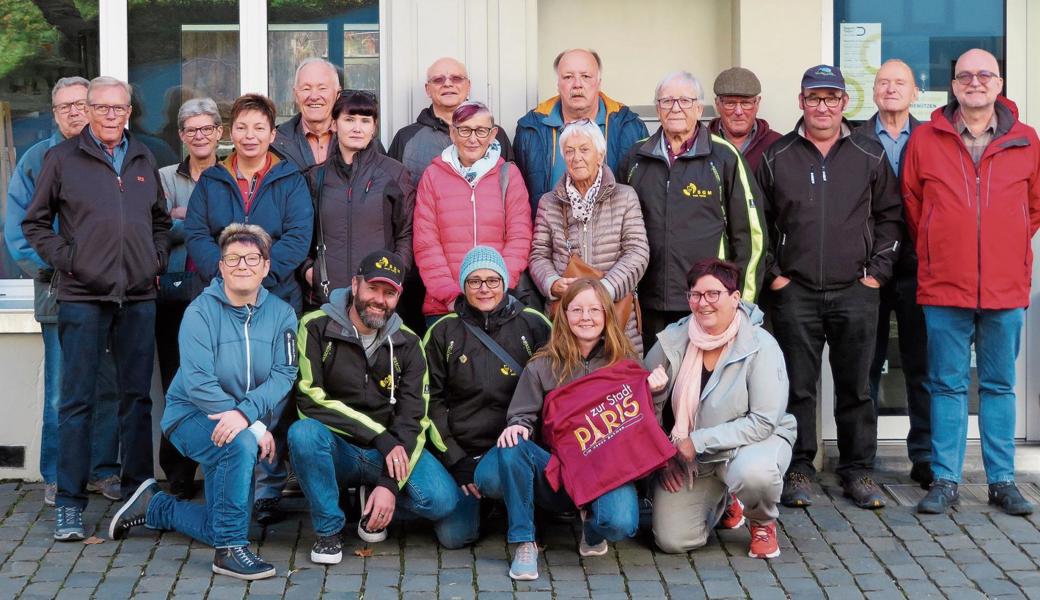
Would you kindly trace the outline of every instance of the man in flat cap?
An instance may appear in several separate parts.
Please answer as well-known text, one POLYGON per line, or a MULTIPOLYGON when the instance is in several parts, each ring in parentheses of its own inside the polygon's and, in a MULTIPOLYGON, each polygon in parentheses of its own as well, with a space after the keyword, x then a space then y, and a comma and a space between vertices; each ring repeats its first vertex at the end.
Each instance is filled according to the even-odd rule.
POLYGON ((713 134, 723 137, 743 154, 753 172, 756 169, 763 153, 770 145, 782 137, 782 134, 771 129, 767 121, 757 118, 761 97, 761 84, 756 75, 750 70, 740 67, 733 67, 720 73, 714 82, 715 106, 718 116, 709 123, 709 129, 713 134))

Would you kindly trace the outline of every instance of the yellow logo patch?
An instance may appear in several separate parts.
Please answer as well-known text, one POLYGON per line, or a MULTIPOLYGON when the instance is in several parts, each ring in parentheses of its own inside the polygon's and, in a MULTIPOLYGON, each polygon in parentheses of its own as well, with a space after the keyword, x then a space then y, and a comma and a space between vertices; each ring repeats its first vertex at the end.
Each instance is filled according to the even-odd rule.
POLYGON ((699 189, 694 182, 690 182, 681 192, 688 197, 705 198, 712 196, 712 190, 708 189, 699 189))
POLYGON ((400 274, 400 270, 396 266, 392 265, 387 257, 383 256, 377 261, 375 265, 377 268, 384 269, 397 274, 400 274))
POLYGON ((516 374, 510 367, 506 365, 502 365, 501 369, 500 367, 500 372, 505 376, 516 376, 516 374))

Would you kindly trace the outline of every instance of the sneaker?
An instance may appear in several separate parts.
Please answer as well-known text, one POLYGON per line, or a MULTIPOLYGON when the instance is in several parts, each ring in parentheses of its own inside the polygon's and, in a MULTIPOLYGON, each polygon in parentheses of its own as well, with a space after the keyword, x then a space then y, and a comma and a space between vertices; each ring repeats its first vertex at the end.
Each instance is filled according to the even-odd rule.
POLYGON ((520 580, 524 581, 538 579, 538 573, 537 566, 538 550, 537 545, 533 542, 522 542, 516 546, 513 560, 510 567, 509 576, 514 580, 520 580))
POLYGON ((317 564, 339 564, 342 559, 342 542, 339 534, 327 536, 319 536, 312 547, 310 555, 311 561, 317 564))
POLYGON ((175 496, 180 500, 191 501, 196 495, 197 491, 197 487, 194 479, 181 479, 170 479, 168 482, 171 495, 175 496))
POLYGON ((147 509, 151 500, 161 489, 155 479, 151 478, 142 483, 130 498, 115 514, 110 523, 109 530, 109 537, 113 540, 120 540, 126 537, 132 528, 145 525, 147 509))
POLYGON ((77 541, 85 539, 86 537, 82 519, 82 509, 74 506, 60 506, 56 508, 56 519, 55 530, 53 536, 55 540, 64 541, 77 541))
POLYGON ((583 508, 580 512, 582 524, 582 534, 578 549, 581 556, 585 557, 602 556, 606 554, 609 550, 607 541, 604 539, 597 544, 593 545, 588 544, 586 537, 586 528, 585 523, 588 517, 588 511, 583 508))
POLYGON ((274 566, 264 561, 250 550, 248 546, 236 546, 224 548, 216 548, 211 572, 245 580, 255 580, 267 578, 275 575, 276 571, 274 566))
POLYGON ((45 483, 44 490, 44 496, 43 501, 46 506, 55 506, 56 502, 56 483, 45 483))
POLYGON ((959 497, 958 492, 958 485, 954 482, 943 479, 936 479, 932 484, 927 494, 918 504, 916 509, 918 513, 933 514, 945 514, 949 508, 958 502, 959 497))
POLYGON ((748 553, 748 557, 767 559, 775 558, 780 555, 780 551, 777 540, 776 525, 775 521, 762 524, 749 523, 749 527, 751 534, 751 540, 748 553))
POLYGON ((1020 492, 1015 483, 1013 481, 989 484, 988 500, 989 504, 998 506, 1006 513, 1010 515, 1023 516, 1031 514, 1035 508, 1033 504, 1025 499, 1020 492))
POLYGON ((784 485, 781 497, 781 502, 784 506, 796 508, 801 507, 807 507, 812 505, 812 481, 809 476, 803 473, 795 471, 791 471, 786 474, 784 480, 784 485))
POLYGON ((931 462, 925 461, 914 463, 909 475, 911 479, 919 484, 924 489, 928 489, 934 478, 931 465, 931 462))
POLYGON ((97 493, 110 500, 115 501, 119 501, 122 499, 121 482, 120 476, 115 474, 88 482, 87 487, 87 491, 93 493, 97 493))
MULTIPOLYGON (((360 538, 369 544, 383 542, 387 537, 387 532, 386 528, 374 531, 370 531, 367 527, 368 516, 362 515, 359 521, 357 531, 360 538)), ((358 491, 359 495, 359 508, 363 511, 367 502, 367 495, 368 491, 366 486, 360 486, 358 491)))
POLYGON ((303 496, 303 492, 296 474, 295 471, 290 470, 282 490, 282 497, 296 497, 303 496))
POLYGON ((275 524, 284 520, 286 515, 280 508, 280 497, 264 498, 256 500, 253 507, 255 520, 260 524, 266 526, 275 524))
POLYGON ((742 526, 746 521, 743 511, 743 505, 738 498, 734 494, 730 494, 728 503, 726 509, 716 527, 724 529, 736 529, 742 526))
POLYGON ((859 477, 845 481, 842 486, 844 496, 850 498, 858 507, 866 509, 874 509, 886 507, 887 502, 883 492, 876 482, 868 475, 864 475, 859 477))

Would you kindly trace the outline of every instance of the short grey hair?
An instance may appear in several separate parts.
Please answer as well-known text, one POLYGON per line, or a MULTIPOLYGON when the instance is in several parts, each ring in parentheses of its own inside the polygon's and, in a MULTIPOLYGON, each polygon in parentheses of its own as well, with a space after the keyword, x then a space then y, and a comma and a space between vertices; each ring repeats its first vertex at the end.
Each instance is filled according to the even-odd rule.
POLYGON ((58 91, 66 87, 81 86, 89 89, 91 81, 79 76, 62 77, 57 81, 52 89, 51 95, 52 103, 58 91))
POLYGON ((91 95, 96 89, 110 87, 121 87, 126 94, 128 99, 132 98, 132 88, 130 84, 117 78, 109 76, 99 76, 91 80, 88 85, 87 98, 89 103, 91 95))
POLYGON ((585 119, 566 124, 559 136, 558 145, 562 149, 569 138, 575 136, 584 136, 590 139, 598 152, 602 154, 606 153, 607 145, 606 141, 598 125, 586 119, 585 119))
POLYGON ((321 64, 327 67, 327 68, 333 75, 337 89, 341 87, 341 78, 339 69, 332 63, 320 57, 310 57, 305 59, 298 65, 294 75, 293 84, 293 88, 297 85, 300 74, 305 67, 314 64, 321 64))
POLYGON ((222 126, 222 122, 217 105, 213 99, 207 97, 205 98, 196 98, 190 99, 183 103, 179 109, 177 115, 177 123, 178 129, 183 129, 187 120, 193 117, 200 116, 207 116, 211 118, 214 126, 222 126))
POLYGON ((666 75, 660 80, 655 89, 654 96, 654 100, 655 106, 661 90, 667 84, 677 80, 692 85, 696 91, 697 96, 695 100, 702 101, 704 97, 703 88, 698 78, 689 72, 681 70, 672 72, 666 75))

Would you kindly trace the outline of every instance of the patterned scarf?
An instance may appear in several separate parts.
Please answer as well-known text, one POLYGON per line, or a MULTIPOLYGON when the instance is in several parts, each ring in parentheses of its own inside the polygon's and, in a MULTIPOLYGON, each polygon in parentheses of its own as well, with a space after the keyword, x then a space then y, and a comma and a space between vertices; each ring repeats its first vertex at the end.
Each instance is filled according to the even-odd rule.
POLYGON ((441 159, 452 166, 456 172, 468 182, 471 187, 475 187, 478 180, 495 166, 501 154, 501 145, 497 140, 493 140, 484 155, 468 167, 462 165, 459 159, 458 148, 452 143, 441 152, 441 159))
POLYGON ((574 217, 579 221, 584 224, 588 223, 593 213, 594 206, 598 196, 601 185, 603 173, 603 169, 600 165, 597 176, 593 184, 586 192, 584 196, 576 189, 569 174, 565 176, 565 189, 571 208, 574 217))

